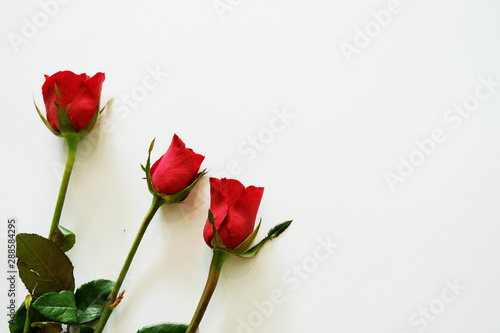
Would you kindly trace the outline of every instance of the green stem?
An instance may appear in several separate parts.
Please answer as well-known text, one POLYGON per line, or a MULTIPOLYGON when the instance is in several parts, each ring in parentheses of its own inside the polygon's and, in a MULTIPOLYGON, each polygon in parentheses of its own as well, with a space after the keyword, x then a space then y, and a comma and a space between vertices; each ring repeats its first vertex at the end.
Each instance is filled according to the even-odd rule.
POLYGON ((27 310, 26 315, 25 324, 23 329, 23 333, 29 333, 30 327, 30 323, 28 311, 27 310))
POLYGON ((143 237, 150 222, 157 211, 165 201, 161 197, 154 196, 151 206, 148 211, 137 234, 133 244, 126 259, 118 278, 110 294, 107 299, 106 307, 101 317, 97 327, 95 328, 94 333, 101 333, 103 330, 113 310, 119 304, 115 304, 120 288, 124 280, 143 237))
POLYGON ((29 313, 31 302, 31 295, 27 295, 24 302, 26 310, 26 314, 25 323, 23 329, 23 333, 29 333, 30 328, 30 324, 29 313))
POLYGON ((68 153, 67 160, 62 180, 58 197, 50 230, 48 239, 50 239, 55 229, 58 227, 65 199, 70 178, 74 164, 76 156, 77 148, 79 142, 80 136, 65 136, 68 146, 68 153))
POLYGON ((213 257, 211 263, 210 267, 207 281, 203 292, 196 310, 190 323, 186 333, 193 333, 197 330, 209 303, 215 289, 217 285, 221 270, 224 263, 230 255, 229 253, 220 250, 214 249, 213 257))

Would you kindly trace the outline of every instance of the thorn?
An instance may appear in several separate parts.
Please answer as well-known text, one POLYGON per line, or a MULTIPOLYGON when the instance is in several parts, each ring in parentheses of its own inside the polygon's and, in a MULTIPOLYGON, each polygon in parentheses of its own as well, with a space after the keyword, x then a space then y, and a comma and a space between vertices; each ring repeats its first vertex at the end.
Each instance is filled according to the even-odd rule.
POLYGON ((123 290, 118 296, 115 300, 110 306, 111 309, 113 309, 117 307, 119 305, 122 300, 124 296, 125 290, 123 290))

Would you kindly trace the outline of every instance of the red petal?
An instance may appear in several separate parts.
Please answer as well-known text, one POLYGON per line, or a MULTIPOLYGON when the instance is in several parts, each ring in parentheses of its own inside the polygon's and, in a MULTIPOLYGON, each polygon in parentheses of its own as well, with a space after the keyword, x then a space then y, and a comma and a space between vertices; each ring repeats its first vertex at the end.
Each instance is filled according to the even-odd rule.
POLYGON ((220 189, 221 193, 225 196, 229 206, 234 205, 240 198, 246 194, 246 190, 243 184, 241 184, 238 180, 232 179, 222 178, 221 180, 220 189))
POLYGON ((58 123, 58 118, 54 103, 54 101, 58 100, 55 90, 55 81, 54 77, 51 77, 47 75, 43 75, 45 76, 45 81, 42 87, 42 93, 46 110, 46 117, 49 123, 53 129, 57 131, 59 130, 58 123))
MULTIPOLYGON (((226 217, 228 208, 227 203, 225 198, 220 191, 221 180, 216 178, 210 178, 210 190, 211 200, 210 209, 214 217, 214 223, 217 229, 218 229, 226 217)), ((204 238, 207 244, 211 247, 211 243, 213 239, 213 228, 208 219, 207 220, 204 229, 204 238)))
POLYGON ((93 91, 96 96, 100 97, 102 88, 102 85, 105 79, 105 74, 101 72, 97 72, 92 78, 88 78, 86 81, 87 86, 93 91))
POLYGON ((191 149, 188 148, 187 150, 189 151, 191 157, 193 169, 195 170, 199 170, 202 163, 205 157, 202 155, 196 153, 191 149))
POLYGON ((228 208, 227 219, 227 224, 226 228, 228 233, 228 242, 223 242, 228 248, 233 249, 240 245, 254 230, 256 218, 262 197, 264 188, 260 188, 257 188, 243 197, 234 205, 228 208))

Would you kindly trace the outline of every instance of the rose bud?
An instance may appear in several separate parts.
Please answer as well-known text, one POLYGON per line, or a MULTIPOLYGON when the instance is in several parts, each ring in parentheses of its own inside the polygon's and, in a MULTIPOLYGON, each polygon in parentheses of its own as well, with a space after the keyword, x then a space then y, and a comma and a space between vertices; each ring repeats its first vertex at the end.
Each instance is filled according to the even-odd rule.
POLYGON ((255 221, 264 190, 263 187, 250 186, 246 188, 237 180, 224 178, 220 179, 210 178, 211 203, 207 221, 204 228, 203 236, 208 246, 212 248, 213 254, 206 285, 188 328, 185 333, 196 333, 213 294, 216 288, 223 265, 228 258, 233 255, 248 258, 254 258, 266 243, 282 234, 292 224, 291 220, 279 224, 272 228, 264 238, 257 244, 249 249, 255 239, 261 223, 254 229, 255 221))
POLYGON ((166 203, 173 203, 182 201, 194 187, 200 178, 205 174, 205 170, 198 172, 200 166, 204 159, 202 155, 195 153, 192 149, 186 148, 184 143, 178 136, 174 134, 172 141, 166 153, 151 166, 150 156, 154 145, 154 139, 151 143, 148 153, 148 158, 145 166, 141 165, 146 174, 148 187, 153 196, 152 204, 145 217, 127 257, 117 280, 106 301, 106 305, 97 325, 93 332, 100 333, 102 332, 112 312, 120 301, 124 293, 119 294, 120 289, 134 257, 145 233, 152 219, 159 208, 166 203))
MULTIPOLYGON (((148 187, 153 195, 162 197, 168 203, 178 202, 184 200, 200 178, 205 174, 205 170, 198 172, 199 169, 204 159, 204 156, 196 153, 191 149, 187 148, 182 140, 175 134, 166 153, 150 167, 150 157, 148 157, 147 165, 143 168, 146 173, 146 177, 148 181, 148 187)), ((154 144, 154 139, 149 151, 150 154, 154 144)))
MULTIPOLYGON (((210 210, 213 215, 214 223, 215 228, 219 236, 223 246, 230 251, 234 250, 247 240, 252 234, 255 239, 254 230, 256 217, 263 194, 264 188, 262 187, 248 186, 246 189, 238 180, 222 178, 223 179, 210 178, 210 187, 211 201, 210 210)), ((208 219, 205 225, 204 232, 204 238, 208 246, 213 247, 214 233, 214 228, 208 219)))
POLYGON ((45 75, 45 82, 42 87, 42 92, 46 110, 47 119, 43 118, 37 106, 37 110, 40 116, 49 129, 56 135, 61 136, 73 135, 82 136, 88 134, 96 125, 100 112, 99 108, 102 85, 106 74, 98 72, 91 78, 85 73, 78 75, 70 71, 61 71, 49 76, 45 75))

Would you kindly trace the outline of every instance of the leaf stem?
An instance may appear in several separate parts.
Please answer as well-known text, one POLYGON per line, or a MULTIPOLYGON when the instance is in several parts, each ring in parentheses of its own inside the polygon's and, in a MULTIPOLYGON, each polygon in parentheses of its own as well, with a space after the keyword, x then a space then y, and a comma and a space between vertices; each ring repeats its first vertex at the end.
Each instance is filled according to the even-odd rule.
POLYGON ((101 333, 116 305, 114 304, 121 286, 124 280, 143 237, 150 222, 157 211, 165 201, 161 197, 154 196, 152 203, 146 215, 138 232, 117 280, 110 294, 107 299, 105 311, 104 310, 97 327, 95 328, 94 333, 101 333))
POLYGON ((209 303, 215 289, 217 285, 221 270, 224 263, 231 254, 221 250, 215 249, 213 251, 213 256, 210 267, 207 281, 203 292, 196 310, 190 323, 186 333, 193 333, 197 330, 209 303))
POLYGON ((48 239, 51 239, 52 234, 59 224, 64 203, 70 178, 73 168, 76 157, 77 147, 79 142, 80 136, 65 136, 68 146, 68 151, 67 160, 62 180, 58 197, 50 230, 48 239))

